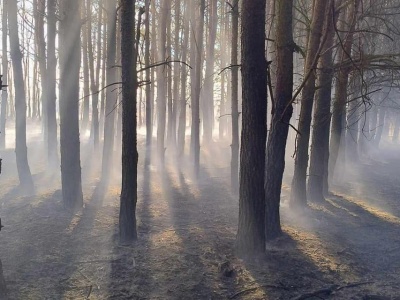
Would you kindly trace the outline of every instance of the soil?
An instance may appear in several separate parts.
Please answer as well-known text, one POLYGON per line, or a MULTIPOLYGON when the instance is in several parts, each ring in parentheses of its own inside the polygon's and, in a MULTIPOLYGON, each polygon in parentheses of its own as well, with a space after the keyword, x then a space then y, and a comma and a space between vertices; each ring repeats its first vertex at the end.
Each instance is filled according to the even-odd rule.
MULTIPOLYGON (((234 245, 237 226, 238 200, 229 190, 229 143, 212 145, 210 152, 202 149, 202 167, 198 181, 187 171, 191 164, 168 162, 163 173, 154 163, 149 167, 143 166, 144 156, 140 154, 137 215, 139 239, 134 245, 119 245, 118 240, 118 224, 120 181, 117 158, 112 176, 115 180, 105 193, 98 187, 101 158, 94 154, 89 143, 83 145, 82 158, 84 208, 77 213, 65 212, 61 200, 59 170, 46 171, 41 139, 31 136, 29 146, 30 162, 36 188, 35 195, 26 195, 18 187, 13 149, 3 151, 3 173, 0 178, 0 214, 4 227, 0 234, 0 253, 9 299, 400 299, 400 165, 399 146, 387 145, 378 153, 372 153, 342 175, 331 196, 301 213, 290 213, 287 207, 288 187, 284 185, 282 199, 282 220, 285 236, 267 245, 266 256, 252 261, 244 261, 234 255, 234 245)), ((139 154, 143 153, 143 143, 140 139, 139 154)))

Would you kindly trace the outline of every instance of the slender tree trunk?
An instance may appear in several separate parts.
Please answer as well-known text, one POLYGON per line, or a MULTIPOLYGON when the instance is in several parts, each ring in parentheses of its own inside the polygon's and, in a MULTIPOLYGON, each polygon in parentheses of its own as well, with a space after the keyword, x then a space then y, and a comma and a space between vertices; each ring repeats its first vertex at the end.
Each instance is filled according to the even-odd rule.
POLYGON ((81 20, 79 9, 79 0, 62 0, 60 6, 60 12, 63 17, 60 23, 60 128, 61 169, 63 202, 66 208, 75 210, 83 205, 83 200, 81 178, 80 151, 79 126, 79 88, 80 52, 81 48, 80 41, 81 20))
POLYGON ((272 239, 281 235, 280 214, 279 210, 282 181, 285 164, 285 151, 289 128, 289 123, 293 112, 293 108, 291 103, 293 84, 293 48, 292 21, 293 0, 280 0, 277 4, 276 52, 277 64, 275 97, 273 105, 271 125, 268 137, 266 167, 265 193, 266 199, 266 235, 267 239, 272 239))
MULTIPOLYGON (((3 0, 2 28, 2 79, 2 84, 7 86, 8 78, 8 58, 7 47, 8 49, 7 40, 7 35, 8 29, 7 22, 8 18, 7 13, 8 9, 7 8, 8 4, 7 4, 9 0, 3 0)), ((5 149, 6 145, 6 123, 7 115, 8 93, 8 88, 6 87, 2 89, 1 114, 0 125, 0 149, 5 149)))
MULTIPOLYGON (((107 55, 108 51, 107 46, 108 39, 107 38, 109 29, 107 23, 107 12, 105 11, 102 22, 103 22, 103 36, 102 41, 103 39, 102 48, 103 49, 102 54, 101 77, 101 88, 103 89, 101 93, 101 97, 100 118, 100 125, 99 132, 103 134, 99 138, 104 140, 104 131, 105 115, 106 95, 107 89, 103 90, 106 85, 106 67, 107 55)), ((105 6, 107 0, 103 0, 103 6, 105 6)))
POLYGON ((122 42, 121 46, 122 72, 122 135, 122 185, 120 201, 119 227, 120 233, 120 240, 123 242, 131 242, 137 238, 136 221, 137 183, 137 162, 138 162, 136 125, 136 111, 137 79, 136 66, 135 31, 135 1, 129 0, 121 0, 121 22, 122 42))
MULTIPOLYGON (((187 88, 187 80, 188 74, 187 67, 183 67, 181 74, 181 94, 179 103, 180 103, 179 115, 178 134, 177 151, 178 157, 183 157, 185 145, 186 123, 186 110, 187 102, 186 104, 187 88)), ((184 33, 182 49, 182 61, 187 62, 187 52, 189 40, 189 17, 184 13, 184 33)), ((186 12, 189 12, 190 5, 186 4, 186 12)))
POLYGON ((231 99, 232 109, 231 115, 232 119, 232 141, 231 148, 232 152, 231 159, 231 188, 234 193, 236 193, 238 189, 238 178, 239 168, 238 164, 239 156, 239 112, 238 105, 239 107, 238 92, 239 78, 238 55, 238 48, 239 6, 239 0, 234 0, 232 6, 232 32, 231 57, 232 79, 232 101, 231 99))
POLYGON ((382 106, 380 106, 378 116, 377 131, 374 139, 374 143, 377 148, 379 148, 379 146, 381 139, 383 131, 385 125, 386 108, 382 106))
MULTIPOLYGON (((146 94, 146 139, 147 151, 150 151, 151 148, 153 131, 152 118, 153 103, 151 95, 151 85, 147 83, 145 92, 146 94)), ((148 67, 150 66, 150 0, 145 0, 145 22, 144 20, 145 28, 145 65, 148 67)), ((145 72, 145 79, 148 83, 151 80, 150 75, 151 70, 147 68, 145 72)), ((151 157, 149 155, 145 157, 151 157)), ((151 17, 154 18, 154 16, 151 17)))
MULTIPOLYGON (((206 65, 203 94, 204 92, 203 103, 203 142, 206 144, 212 142, 212 137, 214 118, 214 75, 215 53, 215 46, 217 31, 218 16, 217 13, 217 0, 210 0, 209 7, 209 14, 208 39, 206 57, 206 65)), ((236 3, 236 8, 238 5, 236 3)), ((236 43, 236 48, 238 45, 236 43)))
POLYGON ((312 112, 314 100, 316 75, 315 67, 316 67, 315 61, 319 51, 321 43, 325 42, 322 37, 324 20, 326 17, 326 8, 330 5, 329 0, 315 0, 310 35, 308 40, 307 53, 304 70, 304 76, 308 76, 305 83, 302 91, 301 104, 301 109, 298 128, 300 134, 297 134, 296 139, 296 150, 294 174, 291 186, 291 194, 290 201, 292 206, 299 207, 303 207, 307 205, 306 187, 309 145, 311 126, 312 112))
POLYGON ((333 8, 330 6, 328 16, 325 25, 325 30, 327 30, 327 37, 322 51, 323 55, 319 59, 317 76, 319 89, 316 91, 315 100, 315 106, 311 148, 308 187, 308 197, 311 202, 321 202, 324 198, 325 185, 328 169, 329 143, 329 134, 331 114, 330 110, 331 102, 331 97, 333 74, 333 53, 332 48, 334 41, 334 24, 337 20, 337 14, 334 15, 336 19, 332 20, 333 8))
POLYGON ((47 39, 48 43, 47 52, 47 58, 48 62, 47 71, 47 83, 48 85, 46 89, 47 94, 46 99, 46 103, 47 105, 45 118, 47 118, 47 127, 48 131, 47 142, 47 147, 49 167, 53 167, 57 166, 58 162, 57 135, 56 96, 56 71, 57 67, 56 48, 56 24, 57 20, 56 15, 56 0, 47 0, 47 13, 48 17, 47 28, 47 39))
MULTIPOLYGON (((86 20, 82 27, 82 55, 83 77, 83 104, 82 119, 82 123, 81 132, 85 135, 88 128, 89 120, 90 86, 89 70, 88 47, 88 40, 90 36, 88 36, 88 24, 89 20, 86 20)), ((87 5, 86 0, 81 1, 82 19, 87 18, 87 5)))
POLYGON ((25 188, 29 191, 32 191, 34 187, 30 169, 28 162, 26 138, 26 101, 25 86, 23 74, 22 59, 22 54, 20 49, 20 45, 18 33, 17 10, 17 1, 8 1, 8 18, 9 26, 10 48, 11 57, 13 69, 15 96, 16 129, 15 136, 16 140, 15 145, 16 161, 19 179, 21 186, 25 188))
POLYGON ((241 60, 242 74, 242 95, 243 99, 242 116, 243 123, 242 127, 240 161, 239 215, 239 223, 236 241, 236 248, 239 255, 251 257, 265 252, 265 214, 264 183, 265 163, 266 121, 267 78, 266 73, 265 44, 265 0, 253 0, 251 1, 243 1, 241 6, 242 16, 241 60))
POLYGON ((116 25, 117 19, 116 4, 116 0, 107 0, 107 4, 106 8, 107 14, 107 40, 106 83, 108 87, 106 90, 106 101, 104 115, 105 120, 104 123, 104 134, 103 155, 101 181, 104 187, 107 187, 109 182, 112 166, 112 162, 114 145, 115 123, 115 111, 117 98, 117 94, 115 91, 116 87, 111 85, 116 82, 116 70, 115 66, 116 58, 116 25))
MULTIPOLYGON (((171 124, 170 129, 171 131, 170 135, 171 141, 170 139, 170 144, 175 151, 177 148, 176 140, 177 136, 177 113, 180 102, 179 98, 180 76, 181 72, 181 68, 180 64, 176 63, 173 70, 174 71, 173 76, 173 103, 171 119, 171 124)), ((178 61, 180 58, 181 52, 180 45, 181 27, 180 23, 181 7, 181 0, 176 0, 175 5, 175 21, 174 44, 174 59, 178 61)))
MULTIPOLYGON (((334 171, 339 152, 340 145, 344 124, 345 110, 345 106, 347 98, 347 87, 349 74, 351 70, 347 67, 341 67, 338 72, 335 88, 336 94, 333 109, 331 129, 330 154, 330 161, 329 174, 331 178, 334 174, 334 171)), ((339 47, 339 59, 341 62, 347 59, 350 54, 351 56, 351 50, 353 42, 353 34, 355 26, 358 7, 360 0, 352 0, 351 4, 348 6, 345 24, 348 24, 343 29, 347 31, 345 40, 343 42, 343 47, 339 47)))
MULTIPOLYGON (((161 165, 164 163, 165 155, 165 138, 166 116, 166 90, 167 80, 166 75, 167 75, 165 66, 158 67, 157 78, 158 83, 157 86, 157 110, 158 114, 157 121, 157 140, 158 158, 161 165)), ((168 10, 170 6, 170 0, 163 0, 161 6, 161 18, 159 28, 159 61, 163 63, 166 59, 166 42, 166 35, 168 14, 168 10)))
POLYGON ((197 23, 196 38, 196 49, 195 70, 196 74, 195 78, 195 82, 191 82, 194 84, 194 98, 192 98, 192 129, 191 133, 192 143, 192 154, 194 161, 194 172, 196 176, 199 174, 200 164, 200 100, 202 75, 202 66, 203 46, 204 24, 205 4, 205 0, 201 0, 200 3, 199 19, 197 23))
POLYGON ((89 38, 88 41, 89 68, 90 72, 90 83, 92 102, 92 123, 91 128, 92 132, 91 135, 93 139, 94 147, 97 151, 99 142, 99 111, 98 107, 99 97, 99 85, 101 61, 101 29, 100 31, 101 26, 102 14, 103 10, 101 8, 99 9, 97 26, 97 42, 96 46, 97 50, 96 67, 94 61, 93 46, 93 42, 91 37, 92 31, 92 4, 91 0, 87 0, 87 14, 88 18, 87 33, 89 38))
POLYGON ((38 0, 36 8, 34 15, 35 15, 35 35, 37 43, 37 58, 39 65, 40 74, 41 82, 41 99, 43 114, 44 118, 43 119, 44 134, 46 143, 48 138, 47 109, 47 95, 46 93, 48 85, 48 79, 46 57, 46 45, 44 29, 45 3, 44 1, 38 0))

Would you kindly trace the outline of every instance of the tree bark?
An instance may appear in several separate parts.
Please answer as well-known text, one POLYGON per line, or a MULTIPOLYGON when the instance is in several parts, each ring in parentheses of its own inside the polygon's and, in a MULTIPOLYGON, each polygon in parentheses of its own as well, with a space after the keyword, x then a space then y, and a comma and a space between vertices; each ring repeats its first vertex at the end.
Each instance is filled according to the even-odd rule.
POLYGON ((196 36, 196 44, 190 47, 196 47, 195 72, 196 72, 195 81, 191 83, 194 87, 194 98, 192 98, 192 128, 191 135, 192 143, 191 141, 192 150, 194 173, 198 177, 200 166, 200 98, 202 77, 203 47, 204 24, 205 4, 205 0, 201 0, 200 3, 199 19, 197 23, 196 36))
MULTIPOLYGON (((8 27, 7 22, 8 18, 7 13, 8 9, 7 8, 7 4, 9 0, 3 0, 3 4, 2 27, 2 84, 7 86, 8 79, 8 58, 7 47, 8 49, 7 40, 7 33, 8 27)), ((0 125, 0 149, 5 149, 6 145, 6 125, 7 115, 8 93, 8 87, 4 87, 6 88, 2 88, 1 114, 0 125)))
POLYGON ((91 0, 87 0, 87 15, 88 17, 87 34, 89 38, 88 41, 88 47, 90 78, 90 83, 92 102, 92 120, 91 131, 92 129, 91 137, 92 135, 95 150, 97 150, 99 142, 99 111, 98 107, 99 99, 99 85, 101 61, 101 34, 102 14, 103 10, 99 7, 97 26, 97 45, 96 43, 97 50, 96 67, 94 62, 93 43, 91 36, 92 32, 92 25, 93 21, 91 8, 92 4, 91 0))
MULTIPOLYGON (((82 120, 82 128, 81 132, 85 135, 88 127, 89 121, 89 114, 90 92, 90 85, 89 70, 88 47, 88 40, 90 36, 88 33, 88 24, 89 20, 86 20, 82 27, 82 55, 83 77, 83 97, 82 120)), ((87 5, 86 0, 81 1, 82 19, 88 18, 87 13, 87 5)))
MULTIPOLYGON (((151 85, 147 83, 145 92, 146 94, 146 139, 147 151, 150 151, 152 142, 153 129, 152 120, 153 101, 151 96, 151 85)), ((148 67, 150 66, 150 0, 145 0, 145 59, 145 66, 148 67)), ((148 83, 151 80, 150 75, 150 69, 148 68, 145 72, 145 79, 148 83)), ((145 157, 151 157, 149 155, 145 157)), ((151 17, 154 18, 154 16, 151 17)))
MULTIPOLYGON (((348 79, 351 69, 348 67, 341 67, 338 72, 335 88, 336 93, 333 108, 331 130, 329 174, 331 179, 333 177, 339 151, 344 124, 345 112, 345 106, 347 98, 347 91, 348 79)), ((343 28, 346 32, 346 37, 339 49, 338 57, 341 62, 349 58, 353 42, 353 34, 355 26, 358 7, 360 0, 352 0, 347 9, 347 13, 345 22, 346 26, 343 28)))
POLYGON ((25 86, 23 74, 22 59, 22 54, 20 49, 20 45, 18 33, 17 10, 17 1, 8 1, 8 21, 9 27, 10 49, 13 70, 15 94, 16 134, 15 148, 16 156, 16 161, 19 179, 21 186, 31 192, 34 188, 30 168, 28 163, 26 137, 26 101, 25 86))
POLYGON ((299 133, 296 137, 296 151, 294 171, 294 175, 292 180, 290 202, 293 207, 302 207, 306 206, 307 202, 306 187, 309 145, 311 126, 312 113, 314 100, 316 75, 315 65, 314 61, 319 54, 320 45, 325 42, 322 37, 324 20, 327 14, 326 6, 329 6, 328 0, 315 0, 311 25, 311 30, 309 36, 307 48, 307 52, 304 70, 304 76, 309 76, 304 85, 302 92, 300 117, 298 127, 299 133))
MULTIPOLYGON (((181 92, 180 99, 179 104, 180 102, 178 130, 177 151, 178 157, 183 157, 185 145, 186 127, 186 123, 187 103, 186 99, 187 93, 187 79, 188 71, 187 67, 183 67, 181 74, 181 92)), ((184 18, 184 26, 182 50, 182 61, 187 62, 187 52, 189 40, 189 17, 185 13, 184 18)), ((186 4, 186 12, 188 12, 190 5, 186 4)))
POLYGON ((115 111, 117 103, 116 104, 117 98, 116 87, 111 85, 116 82, 116 70, 115 66, 116 58, 116 26, 117 19, 116 4, 116 0, 107 0, 106 13, 107 11, 107 45, 106 76, 106 83, 108 87, 106 90, 106 100, 104 115, 104 137, 103 152, 102 169, 101 180, 104 187, 108 187, 111 171, 114 146, 115 122, 115 111))
POLYGON ((46 111, 47 125, 47 147, 49 166, 52 168, 57 166, 58 164, 57 133, 56 90, 56 71, 57 67, 56 48, 56 24, 57 20, 56 15, 56 0, 47 0, 47 14, 48 18, 47 27, 47 75, 46 102, 47 106, 46 111))
POLYGON ((285 151, 289 128, 289 123, 293 112, 293 108, 290 102, 292 97, 293 81, 293 50, 294 45, 292 31, 292 17, 293 1, 289 0, 281 0, 277 2, 276 52, 277 64, 275 97, 272 110, 272 116, 271 125, 268 137, 266 165, 265 194, 266 200, 266 239, 274 239, 282 234, 280 222, 280 214, 279 210, 282 181, 285 164, 285 151))
POLYGON ((231 157, 231 190, 235 193, 237 193, 238 187, 238 181, 239 167, 238 163, 239 157, 239 108, 238 110, 239 102, 238 88, 239 82, 238 52, 239 7, 239 0, 234 0, 232 4, 232 35, 231 54, 232 82, 231 86, 232 90, 232 98, 231 102, 232 108, 231 115, 232 113, 232 141, 231 148, 232 152, 231 157))
POLYGON ((136 61, 135 36, 135 1, 129 0, 121 0, 121 33, 122 37, 121 52, 122 76, 122 185, 120 203, 120 211, 119 220, 120 238, 122 242, 131 242, 137 238, 136 221, 137 183, 137 162, 138 162, 136 125, 137 84, 136 61))
POLYGON ((215 53, 215 47, 217 28, 218 21, 217 8, 217 0, 210 0, 209 7, 209 14, 208 39, 206 55, 206 66, 204 82, 203 95, 203 140, 204 144, 210 143, 212 140, 212 136, 214 120, 214 75, 215 53))
POLYGON ((61 167, 62 191, 64 206, 69 209, 75 210, 83 205, 83 200, 81 178, 80 151, 79 126, 79 88, 80 52, 81 48, 80 41, 81 20, 79 9, 79 0, 63 0, 60 4, 60 13, 63 17, 60 23, 60 117, 60 133, 61 167))
POLYGON ((240 161, 239 215, 239 223, 236 241, 236 250, 240 256, 255 256, 265 252, 265 197, 263 185, 264 181, 265 165, 266 119, 267 80, 266 75, 265 44, 265 0, 254 0, 250 1, 243 1, 241 7, 242 14, 241 45, 242 91, 243 102, 242 107, 242 127, 240 161))
POLYGON ((311 202, 322 202, 324 199, 324 192, 326 179, 326 175, 328 171, 329 141, 329 134, 331 114, 330 110, 331 104, 331 97, 333 74, 333 53, 332 48, 334 41, 334 22, 336 22, 338 13, 334 14, 335 18, 333 21, 332 16, 334 8, 330 7, 327 19, 325 25, 325 30, 327 30, 327 37, 322 51, 323 55, 319 58, 317 75, 319 88, 316 93, 315 98, 315 106, 311 148, 308 187, 308 197, 311 202))
MULTIPOLYGON (((159 164, 163 165, 165 157, 165 138, 166 116, 166 87, 167 83, 166 72, 166 66, 159 66, 157 74, 157 111, 158 115, 157 120, 157 144, 159 164)), ((161 6, 161 18, 159 28, 159 61, 163 63, 166 59, 166 31, 168 15, 168 11, 170 4, 170 0, 163 0, 161 6)))

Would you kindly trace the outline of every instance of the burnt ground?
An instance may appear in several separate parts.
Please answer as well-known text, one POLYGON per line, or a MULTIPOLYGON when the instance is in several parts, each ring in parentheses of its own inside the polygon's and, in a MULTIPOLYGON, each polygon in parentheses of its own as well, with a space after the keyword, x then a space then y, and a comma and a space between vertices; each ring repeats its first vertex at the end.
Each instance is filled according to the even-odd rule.
MULTIPOLYGON (((44 172, 43 150, 30 155, 31 167, 37 189, 35 195, 25 195, 18 189, 13 149, 3 152, 3 173, 0 178, 0 213, 5 226, 0 234, 0 254, 10 299, 400 299, 400 164, 399 147, 387 146, 382 152, 386 159, 378 159, 376 153, 366 158, 344 175, 327 201, 313 205, 303 213, 290 213, 286 207, 288 187, 284 185, 282 215, 285 236, 269 245, 265 257, 252 262, 246 262, 236 257, 233 252, 237 226, 238 200, 229 192, 229 145, 224 143, 209 153, 203 149, 203 166, 198 182, 182 167, 169 161, 164 174, 153 165, 145 169, 141 155, 139 166, 138 205, 137 209, 139 240, 132 246, 118 244, 119 181, 117 169, 112 175, 116 180, 105 194, 98 189, 100 159, 91 153, 90 146, 83 147, 82 162, 85 207, 77 213, 65 212, 61 202, 60 180, 57 169, 53 174, 44 172)), ((29 147, 40 149, 41 142, 33 140, 29 147)))

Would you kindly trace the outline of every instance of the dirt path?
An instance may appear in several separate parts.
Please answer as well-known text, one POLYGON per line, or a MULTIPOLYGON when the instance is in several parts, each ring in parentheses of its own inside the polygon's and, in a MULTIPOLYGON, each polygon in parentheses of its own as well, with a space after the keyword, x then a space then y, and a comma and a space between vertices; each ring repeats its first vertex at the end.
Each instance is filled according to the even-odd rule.
MULTIPOLYGON (((311 292, 309 299, 400 299, 400 205, 400 158, 395 155, 400 149, 386 149, 386 161, 371 159, 362 164, 345 178, 346 183, 335 188, 335 194, 325 203, 313 206, 302 215, 290 214, 283 204, 284 237, 268 246, 267 257, 252 263, 245 262, 234 257, 233 248, 237 224, 238 202, 229 191, 228 145, 209 155, 205 151, 200 179, 197 183, 184 168, 171 163, 163 174, 155 167, 145 168, 141 160, 139 168, 138 215, 139 241, 128 248, 117 243, 119 184, 112 186, 104 196, 96 187, 98 180, 98 167, 83 160, 85 207, 77 214, 66 213, 62 208, 59 177, 43 173, 43 163, 39 158, 33 168, 36 186, 41 186, 33 197, 17 193, 15 174, 0 178, 1 217, 6 226, 0 236, 0 255, 11 299, 294 299, 311 292)), ((3 155, 11 166, 13 153, 3 155)))

